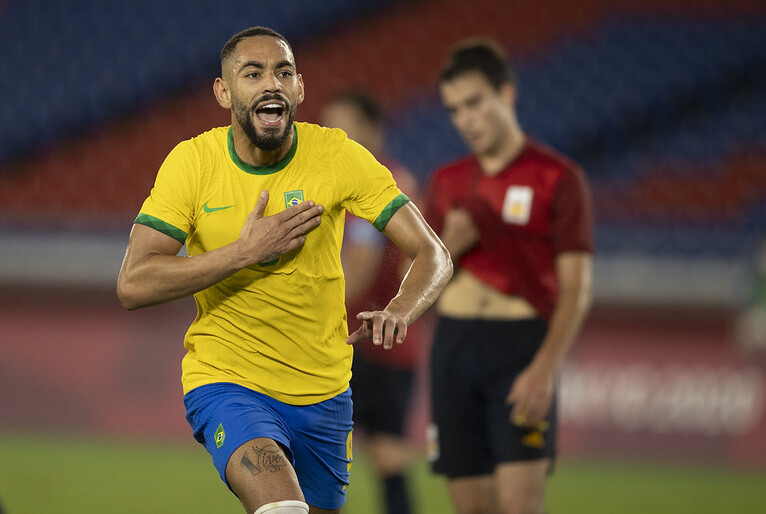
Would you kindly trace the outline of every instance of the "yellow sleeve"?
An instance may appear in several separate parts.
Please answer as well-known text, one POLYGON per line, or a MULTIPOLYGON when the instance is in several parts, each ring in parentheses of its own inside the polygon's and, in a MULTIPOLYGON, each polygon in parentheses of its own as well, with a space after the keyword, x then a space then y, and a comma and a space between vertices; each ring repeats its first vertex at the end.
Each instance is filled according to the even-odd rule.
POLYGON ((159 170, 149 197, 145 200, 135 222, 155 229, 183 243, 192 229, 194 217, 194 190, 192 186, 196 172, 199 168, 199 157, 193 145, 188 140, 177 145, 166 158, 159 170))
POLYGON ((350 139, 345 139, 338 153, 337 162, 344 172, 348 187, 346 196, 341 203, 346 210, 356 216, 368 220, 377 230, 382 231, 389 220, 397 210, 410 200, 398 187, 390 171, 376 160, 364 147, 350 139))

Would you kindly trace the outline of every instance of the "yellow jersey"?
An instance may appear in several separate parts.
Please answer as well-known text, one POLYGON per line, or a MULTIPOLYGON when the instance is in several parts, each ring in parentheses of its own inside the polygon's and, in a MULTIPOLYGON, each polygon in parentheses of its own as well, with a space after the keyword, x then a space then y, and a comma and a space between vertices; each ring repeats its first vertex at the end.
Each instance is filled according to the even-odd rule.
POLYGON ((264 216, 273 215, 296 203, 311 200, 324 206, 321 225, 307 236, 304 246, 271 262, 250 266, 194 295, 198 312, 183 341, 187 352, 182 363, 182 380, 184 393, 207 383, 231 382, 256 390, 288 404, 305 405, 321 402, 348 389, 353 348, 345 343, 348 333, 344 296, 345 283, 339 257, 346 210, 372 223, 380 231, 395 212, 410 200, 399 190, 390 172, 360 145, 351 140, 340 130, 295 122, 293 143, 286 157, 274 166, 253 167, 242 161, 235 152, 230 127, 216 128, 176 145, 160 168, 154 186, 134 222, 157 229, 185 244, 188 256, 200 254, 234 242, 263 189, 271 194, 264 216))

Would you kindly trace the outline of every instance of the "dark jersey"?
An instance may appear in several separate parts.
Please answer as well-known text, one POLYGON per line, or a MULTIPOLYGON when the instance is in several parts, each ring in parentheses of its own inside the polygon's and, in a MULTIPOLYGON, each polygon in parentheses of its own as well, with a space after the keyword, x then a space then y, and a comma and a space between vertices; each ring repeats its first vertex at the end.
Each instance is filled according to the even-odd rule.
POLYGON ((582 170, 567 158, 529 139, 521 152, 504 170, 493 176, 484 175, 476 158, 471 156, 442 167, 432 177, 428 193, 426 218, 437 233, 441 233, 445 215, 452 209, 459 207, 466 209, 479 229, 480 239, 477 245, 460 258, 459 266, 502 293, 524 297, 545 320, 550 318, 558 296, 555 260, 557 254, 573 251, 592 252, 592 211, 589 194, 582 170))

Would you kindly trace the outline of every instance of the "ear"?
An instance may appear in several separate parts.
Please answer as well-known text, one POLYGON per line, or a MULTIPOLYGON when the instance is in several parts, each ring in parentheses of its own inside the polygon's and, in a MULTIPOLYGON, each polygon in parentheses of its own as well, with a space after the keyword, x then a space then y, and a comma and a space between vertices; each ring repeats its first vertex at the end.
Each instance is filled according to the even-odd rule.
POLYGON ((305 97, 305 92, 303 80, 301 74, 297 74, 298 88, 298 104, 302 103, 305 97))
POLYGON ((509 107, 515 105, 517 98, 517 89, 515 85, 511 83, 507 82, 501 85, 500 93, 504 101, 509 107))
POLYGON ((219 105, 226 109, 231 109, 231 96, 228 84, 222 77, 217 77, 213 85, 214 94, 219 105))

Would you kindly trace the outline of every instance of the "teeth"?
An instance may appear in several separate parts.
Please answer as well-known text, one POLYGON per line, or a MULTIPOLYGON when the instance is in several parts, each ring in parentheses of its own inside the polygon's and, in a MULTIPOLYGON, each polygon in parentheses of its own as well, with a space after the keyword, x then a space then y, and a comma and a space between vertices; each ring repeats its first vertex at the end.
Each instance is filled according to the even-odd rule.
POLYGON ((272 103, 273 104, 268 104, 262 107, 263 108, 282 108, 282 106, 281 105, 272 103))

